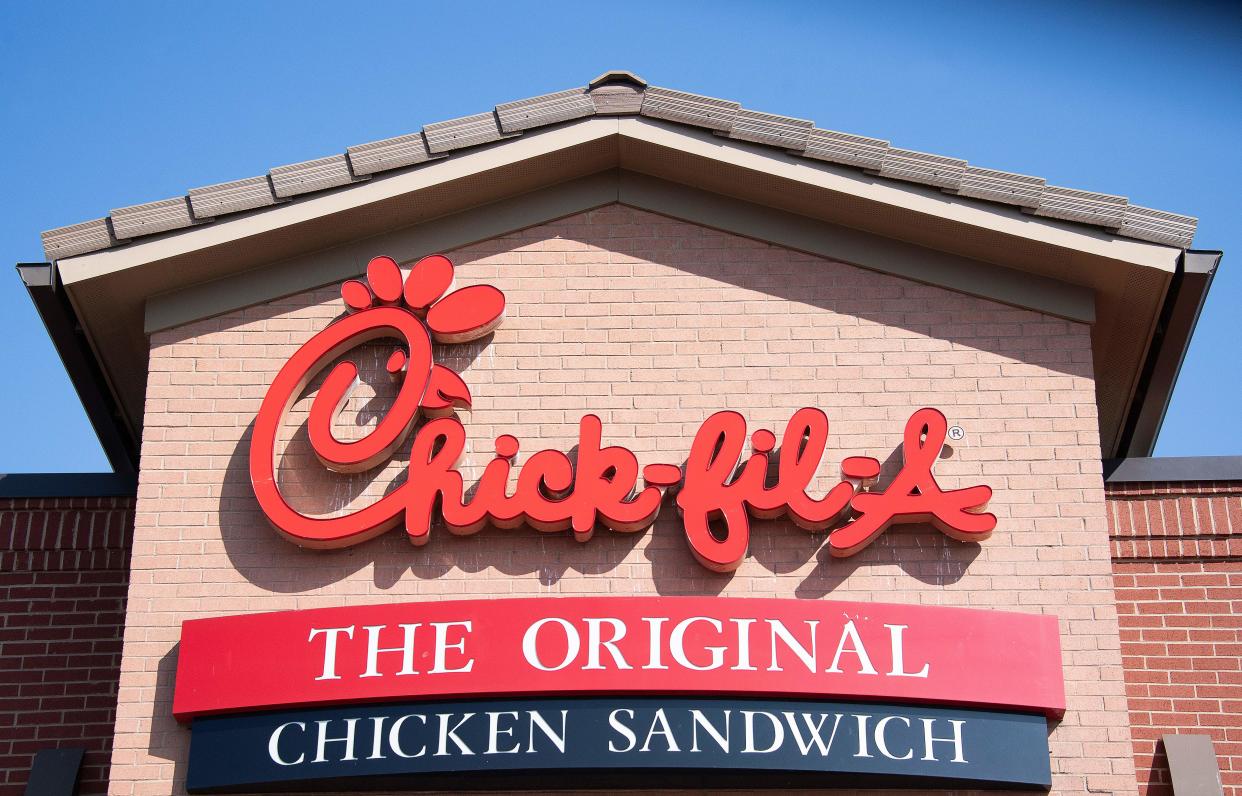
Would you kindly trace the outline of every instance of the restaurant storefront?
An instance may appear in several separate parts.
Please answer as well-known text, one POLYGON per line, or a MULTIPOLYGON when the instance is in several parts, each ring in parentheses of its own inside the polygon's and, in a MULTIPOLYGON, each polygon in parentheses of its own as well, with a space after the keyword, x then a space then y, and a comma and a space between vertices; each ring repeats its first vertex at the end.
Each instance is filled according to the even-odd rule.
POLYGON ((118 472, 106 480, 9 479, 0 508, 6 541, 5 671, 15 684, 2 792, 107 793, 412 790, 767 789, 1170 793, 1213 777, 1242 789, 1242 679, 1238 679, 1242 469, 1236 461, 1147 459, 1220 253, 1190 251, 1195 220, 814 126, 608 72, 583 88, 526 100, 401 136, 44 234, 49 263, 21 269, 118 472))

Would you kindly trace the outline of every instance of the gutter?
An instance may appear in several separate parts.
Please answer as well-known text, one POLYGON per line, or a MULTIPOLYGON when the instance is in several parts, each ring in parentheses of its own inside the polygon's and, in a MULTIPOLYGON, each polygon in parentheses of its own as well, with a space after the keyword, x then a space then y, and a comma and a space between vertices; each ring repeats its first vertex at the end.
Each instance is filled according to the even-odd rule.
POLYGON ((1116 454, 1121 459, 1151 457, 1170 402, 1173 390, 1223 252, 1208 250, 1187 250, 1181 254, 1161 311, 1141 374, 1124 423, 1116 454))
POLYGON ((138 441, 124 419, 118 402, 109 389, 53 264, 45 263, 18 263, 17 270, 60 358, 113 471, 109 473, 65 474, 20 474, 0 475, 0 497, 58 497, 135 495, 137 485, 138 441))

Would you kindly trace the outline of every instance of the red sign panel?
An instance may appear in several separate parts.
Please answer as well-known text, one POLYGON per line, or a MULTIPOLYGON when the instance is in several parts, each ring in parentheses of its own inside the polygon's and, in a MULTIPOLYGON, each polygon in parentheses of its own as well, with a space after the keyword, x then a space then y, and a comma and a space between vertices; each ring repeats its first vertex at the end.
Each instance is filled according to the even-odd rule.
POLYGON ((756 599, 634 597, 514 599, 373 605, 188 620, 183 624, 173 712, 182 721, 201 715, 297 706, 434 698, 597 694, 736 695, 862 699, 1018 709, 1058 716, 1065 710, 1057 618, 986 610, 868 603, 756 599))

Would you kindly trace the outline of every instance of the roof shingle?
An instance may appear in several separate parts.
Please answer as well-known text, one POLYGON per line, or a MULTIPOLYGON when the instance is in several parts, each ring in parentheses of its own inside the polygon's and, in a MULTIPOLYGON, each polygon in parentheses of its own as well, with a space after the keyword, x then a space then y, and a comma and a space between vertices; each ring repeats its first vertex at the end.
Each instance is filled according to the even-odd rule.
POLYGON ((466 148, 492 143, 530 130, 595 115, 639 115, 707 129, 730 138, 774 147, 812 159, 858 168, 880 176, 937 187, 965 197, 1019 207, 1040 216, 1096 226, 1125 237, 1184 248, 1194 240, 1195 218, 1129 204, 1125 197, 1046 185, 1042 178, 971 166, 964 160, 891 147, 888 141, 813 127, 810 121, 743 109, 739 103, 653 86, 627 71, 606 72, 584 88, 575 88, 499 105, 492 111, 427 125, 419 132, 350 147, 342 154, 272 169, 269 174, 190 190, 186 196, 113 210, 110 217, 50 230, 41 236, 48 259, 76 256, 120 245, 134 239, 190 227, 201 221, 275 204, 279 201, 334 188, 386 171, 417 166, 466 148))
POLYGON ((352 170, 356 175, 367 175, 424 162, 432 157, 429 152, 421 132, 349 147, 347 153, 352 170))
POLYGON ((324 158, 274 168, 269 171, 275 194, 280 199, 346 185, 353 180, 345 153, 324 158))
POLYGON ((266 175, 189 190, 188 196, 192 212, 197 219, 205 219, 272 205, 277 201, 273 191, 269 177, 266 175))
POLYGON ((423 130, 430 152, 435 153, 445 152, 497 141, 503 137, 494 112, 487 112, 427 125, 423 130))
POLYGON ((188 227, 194 223, 186 196, 164 200, 111 210, 110 216, 115 234, 121 238, 133 238, 188 227))

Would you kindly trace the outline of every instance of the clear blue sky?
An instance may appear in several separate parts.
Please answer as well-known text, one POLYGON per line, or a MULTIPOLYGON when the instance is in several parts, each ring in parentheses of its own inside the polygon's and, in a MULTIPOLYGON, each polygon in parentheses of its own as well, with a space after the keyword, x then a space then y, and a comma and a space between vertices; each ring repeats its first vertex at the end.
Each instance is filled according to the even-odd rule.
MULTIPOLYGON (((104 215, 109 209, 184 194, 185 189, 263 173, 272 166, 343 152, 345 146, 417 130, 424 124, 478 112, 498 103, 579 85, 610 68, 632 69, 652 83, 739 101, 746 107, 816 120, 819 126, 888 139, 898 146, 964 158, 978 165, 1043 176, 1051 183, 1125 195, 1134 202, 1200 217, 1196 247, 1226 250, 1160 439, 1160 455, 1242 454, 1242 424, 1235 419, 1242 285, 1242 4, 1030 2, 923 3, 669 2, 418 3, 168 2, 76 3, 9 1, 0 6, 0 134, 4 142, 0 204, 0 255, 11 263, 42 260, 39 231, 104 215)), ((11 264, 0 275, 0 360, 6 374, 0 396, 0 472, 100 470, 107 464, 11 264)))

